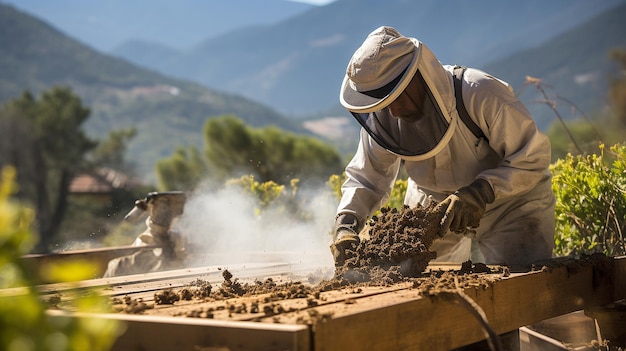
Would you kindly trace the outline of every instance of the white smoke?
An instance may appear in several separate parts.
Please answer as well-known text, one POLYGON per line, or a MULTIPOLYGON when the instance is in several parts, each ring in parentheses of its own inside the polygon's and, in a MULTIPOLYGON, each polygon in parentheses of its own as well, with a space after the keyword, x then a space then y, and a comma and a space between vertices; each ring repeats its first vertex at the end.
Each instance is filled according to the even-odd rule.
POLYGON ((270 207, 259 212, 255 198, 236 187, 228 187, 222 190, 198 192, 188 196, 183 213, 173 229, 181 234, 186 239, 191 266, 224 265, 238 263, 257 263, 262 262, 289 263, 293 274, 305 275, 312 273, 327 275, 334 271, 334 263, 329 247, 332 241, 331 230, 333 225, 337 201, 327 190, 310 191, 298 189, 298 199, 304 199, 297 204, 308 215, 306 220, 296 220, 283 209, 270 207))

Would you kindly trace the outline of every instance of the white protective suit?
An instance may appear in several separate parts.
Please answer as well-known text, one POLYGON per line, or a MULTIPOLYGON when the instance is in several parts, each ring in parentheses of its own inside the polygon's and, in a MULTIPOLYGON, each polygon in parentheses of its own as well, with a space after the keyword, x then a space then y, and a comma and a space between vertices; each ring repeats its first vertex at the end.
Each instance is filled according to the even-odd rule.
MULTIPOLYGON (((418 203, 425 205, 430 194, 439 202, 448 195, 478 179, 489 181, 495 195, 495 201, 487 205, 485 214, 474 234, 465 236, 449 232, 444 238, 435 242, 431 248, 437 252, 439 261, 464 261, 468 259, 489 264, 523 265, 551 257, 554 244, 554 208, 555 200, 551 187, 551 176, 548 169, 551 155, 549 139, 538 130, 529 112, 516 97, 508 84, 479 70, 468 68, 465 73, 462 88, 463 101, 470 116, 483 132, 489 141, 477 138, 460 119, 457 113, 452 74, 453 66, 443 66, 426 46, 420 42, 418 68, 442 112, 449 121, 452 134, 447 144, 435 155, 424 160, 415 161, 411 156, 401 156, 382 147, 362 127, 357 152, 346 168, 347 181, 342 186, 343 195, 336 214, 348 213, 355 215, 361 229, 367 217, 386 203, 402 162, 409 177, 409 184, 404 204, 414 207, 418 203), (470 242, 473 238, 474 249, 470 258, 470 242)), ((378 112, 382 115, 386 114, 385 109, 378 112)))

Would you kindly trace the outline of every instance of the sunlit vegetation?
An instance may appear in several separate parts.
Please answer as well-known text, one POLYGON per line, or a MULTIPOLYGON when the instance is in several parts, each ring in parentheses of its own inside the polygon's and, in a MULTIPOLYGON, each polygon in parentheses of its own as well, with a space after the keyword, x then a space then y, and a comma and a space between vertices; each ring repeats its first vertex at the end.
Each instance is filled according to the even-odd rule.
POLYGON ((35 213, 32 209, 16 201, 12 196, 17 190, 15 169, 6 166, 2 171, 0 181, 0 290, 0 345, 0 349, 8 351, 74 351, 91 350, 102 351, 110 349, 121 330, 122 325, 113 320, 86 318, 79 319, 61 316, 53 316, 46 310, 53 309, 61 310, 67 308, 74 311, 102 313, 109 311, 108 301, 96 291, 88 291, 75 296, 57 295, 46 300, 40 297, 34 286, 38 280, 70 283, 89 277, 91 267, 85 262, 73 262, 61 264, 50 264, 40 271, 33 271, 20 260, 21 256, 27 254, 36 243, 36 236, 31 232, 35 213))

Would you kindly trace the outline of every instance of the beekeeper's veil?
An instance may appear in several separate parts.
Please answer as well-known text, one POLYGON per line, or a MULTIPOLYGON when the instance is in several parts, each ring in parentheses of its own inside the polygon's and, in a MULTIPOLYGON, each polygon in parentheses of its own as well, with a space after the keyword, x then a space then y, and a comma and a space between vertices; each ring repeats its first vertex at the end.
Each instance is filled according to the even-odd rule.
POLYGON ((444 105, 440 90, 444 90, 444 95, 453 94, 451 81, 442 66, 429 49, 416 39, 403 36, 396 29, 383 26, 370 33, 363 43, 353 55, 348 65, 340 93, 340 101, 352 114, 373 139, 384 148, 409 160, 421 160, 431 157, 440 151, 448 142, 456 125, 456 118, 452 119, 444 105), (422 93, 413 95, 419 96, 420 116, 416 121, 406 121, 393 117, 387 107, 407 89, 408 94, 417 86, 413 84, 420 84, 419 89, 422 93))

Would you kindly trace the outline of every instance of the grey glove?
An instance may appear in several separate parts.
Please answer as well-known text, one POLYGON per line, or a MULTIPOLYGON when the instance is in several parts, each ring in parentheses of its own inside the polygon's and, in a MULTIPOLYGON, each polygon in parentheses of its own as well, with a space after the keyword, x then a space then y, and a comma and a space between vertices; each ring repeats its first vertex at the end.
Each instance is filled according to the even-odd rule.
POLYGON ((486 204, 492 203, 495 199, 495 194, 489 183, 485 180, 481 179, 477 179, 468 186, 460 188, 436 206, 442 213, 440 235, 442 236, 449 230, 456 233, 461 233, 465 232, 467 228, 477 228, 481 219, 485 213, 486 204))
POLYGON ((360 242, 358 234, 358 221, 354 215, 350 214, 341 214, 336 218, 335 225, 335 240, 330 246, 336 266, 342 266, 348 258, 347 250, 355 250, 360 242))

